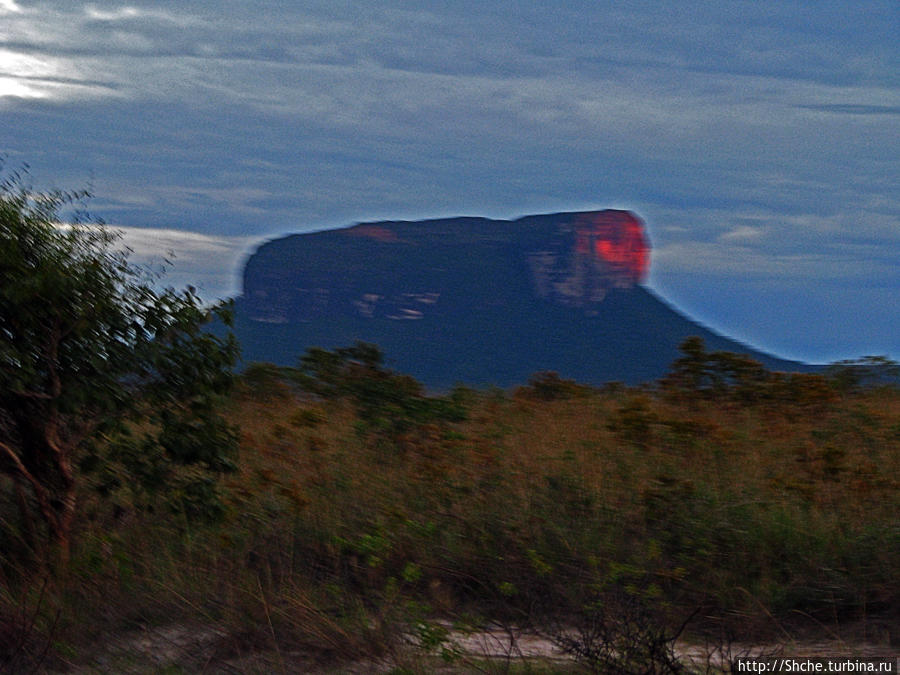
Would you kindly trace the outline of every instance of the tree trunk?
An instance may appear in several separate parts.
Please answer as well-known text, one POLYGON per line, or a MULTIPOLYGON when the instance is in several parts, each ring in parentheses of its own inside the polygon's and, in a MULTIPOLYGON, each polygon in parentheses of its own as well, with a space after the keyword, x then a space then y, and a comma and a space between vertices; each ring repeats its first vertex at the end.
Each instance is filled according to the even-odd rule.
POLYGON ((54 531, 54 539, 53 544, 56 556, 56 561, 59 566, 59 571, 65 572, 69 565, 71 557, 71 535, 76 509, 76 497, 74 483, 66 488, 65 495, 60 495, 62 499, 57 518, 57 525, 54 531))
POLYGON ((27 539, 34 539, 32 511, 26 495, 28 487, 46 526, 49 538, 48 563, 51 559, 61 572, 69 565, 71 549, 71 532, 76 510, 76 483, 67 452, 57 444, 47 443, 47 452, 41 453, 45 463, 32 463, 34 467, 31 471, 20 456, 7 444, 0 442, 0 452, 12 463, 12 470, 8 472, 15 481, 27 539), (38 473, 37 467, 44 470, 38 473))
POLYGON ((51 530, 51 543, 58 571, 63 571, 69 566, 71 547, 71 532, 76 509, 76 483, 72 460, 77 442, 64 442, 61 438, 61 421, 56 410, 52 409, 43 429, 43 442, 46 448, 45 456, 52 466, 48 473, 53 473, 52 478, 48 475, 48 482, 52 480, 53 485, 51 497, 52 516, 49 523, 51 530))
POLYGON ((23 534, 22 539, 33 555, 37 549, 37 542, 32 511, 29 505, 25 487, 19 479, 14 478, 13 482, 15 486, 18 506, 23 530, 23 534))

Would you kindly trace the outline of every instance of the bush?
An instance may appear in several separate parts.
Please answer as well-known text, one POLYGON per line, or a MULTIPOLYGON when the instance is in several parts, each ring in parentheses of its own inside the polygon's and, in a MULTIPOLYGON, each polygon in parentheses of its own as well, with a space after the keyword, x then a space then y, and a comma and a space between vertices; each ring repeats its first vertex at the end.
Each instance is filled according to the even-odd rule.
MULTIPOLYGON (((133 482, 147 478, 162 484, 177 466, 194 466, 215 474, 232 468, 237 436, 218 414, 221 397, 229 391, 237 348, 232 336, 218 337, 202 329, 210 320, 231 321, 227 305, 205 308, 193 289, 157 291, 143 272, 128 263, 128 252, 116 249, 117 235, 98 223, 73 222, 63 226, 64 212, 87 196, 81 193, 35 192, 24 185, 21 175, 14 175, 0 183, 0 358, 0 469, 11 480, 17 494, 23 533, 32 540, 41 522, 60 562, 68 561, 72 531, 77 519, 77 492, 87 467, 102 467, 114 454, 133 482), (151 456, 152 472, 134 472, 151 456)), ((213 494, 193 489, 191 500, 213 494)), ((33 551, 41 548, 40 541, 27 541, 33 551)))

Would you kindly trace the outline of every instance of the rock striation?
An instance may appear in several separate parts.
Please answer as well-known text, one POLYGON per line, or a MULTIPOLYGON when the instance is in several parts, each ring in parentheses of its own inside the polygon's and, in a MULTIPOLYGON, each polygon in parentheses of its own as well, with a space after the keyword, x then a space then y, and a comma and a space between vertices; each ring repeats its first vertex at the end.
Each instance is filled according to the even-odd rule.
MULTIPOLYGON (((629 289, 645 279, 649 262, 649 246, 643 223, 633 214, 619 209, 526 217, 513 221, 461 218, 413 222, 383 222, 318 233, 291 236, 263 245, 247 264, 244 275, 245 309, 253 320, 274 323, 306 322, 329 316, 344 315, 405 321, 418 320, 446 305, 478 304, 480 298, 472 293, 473 283, 482 286, 505 280, 508 289, 517 286, 524 271, 532 294, 555 303, 592 311, 611 289, 629 289)), ((498 302, 503 295, 492 291, 492 302, 498 302)))
POLYGON ((379 344, 393 366, 438 389, 458 383, 506 386, 524 383, 532 373, 548 369, 590 384, 616 380, 633 384, 661 377, 678 354, 678 344, 690 335, 700 335, 710 348, 747 353, 775 369, 790 370, 800 366, 762 354, 712 332, 680 314, 644 287, 651 254, 645 226, 635 214, 617 209, 526 216, 512 221, 470 217, 367 223, 341 229, 292 235, 263 244, 245 263, 243 294, 236 304, 236 328, 246 359, 292 365, 311 345, 332 348, 362 340, 379 344))

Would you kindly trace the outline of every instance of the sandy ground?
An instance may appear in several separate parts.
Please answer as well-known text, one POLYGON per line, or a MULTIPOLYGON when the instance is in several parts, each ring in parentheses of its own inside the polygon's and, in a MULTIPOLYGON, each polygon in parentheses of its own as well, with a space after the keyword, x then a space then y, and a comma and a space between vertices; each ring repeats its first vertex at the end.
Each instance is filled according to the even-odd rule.
MULTIPOLYGON (((121 636, 110 643, 91 664, 67 671, 81 674, 100 673, 142 674, 147 673, 275 673, 370 674, 387 673, 402 665, 414 672, 456 673, 503 672, 505 663, 526 662, 540 664, 544 671, 555 666, 562 670, 575 672, 575 661, 547 638, 531 633, 497 629, 462 633, 447 625, 448 635, 444 644, 456 657, 448 664, 436 656, 430 657, 417 654, 411 639, 409 648, 391 659, 340 664, 324 664, 301 652, 241 652, 223 632, 208 626, 171 625, 145 629, 121 636)), ((808 642, 757 647, 736 644, 730 645, 730 656, 781 654, 806 657, 837 656, 897 656, 897 650, 870 644, 849 644, 838 641, 808 642)), ((675 650, 682 660, 705 666, 711 654, 703 646, 679 643, 675 650)), ((722 663, 722 653, 713 653, 712 663, 722 663)))

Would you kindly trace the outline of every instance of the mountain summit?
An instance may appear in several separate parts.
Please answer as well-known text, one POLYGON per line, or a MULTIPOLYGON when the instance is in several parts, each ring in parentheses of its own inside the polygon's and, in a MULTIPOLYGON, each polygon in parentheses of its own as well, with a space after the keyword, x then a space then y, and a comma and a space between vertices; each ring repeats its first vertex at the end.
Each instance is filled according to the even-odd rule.
POLYGON ((710 349, 746 353, 773 369, 794 370, 801 365, 771 357, 715 334, 675 311, 642 285, 649 267, 650 247, 644 225, 635 214, 621 209, 526 216, 512 221, 465 217, 412 222, 388 221, 285 237, 262 245, 249 259, 244 270, 244 293, 237 303, 236 328, 247 361, 263 360, 291 366, 311 346, 331 348, 362 340, 380 345, 392 367, 410 373, 434 388, 458 383, 506 386, 523 383, 535 372, 548 369, 589 384, 616 380, 633 383, 661 378, 678 354, 678 344, 691 334, 703 337, 710 349))

